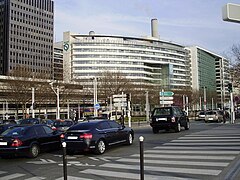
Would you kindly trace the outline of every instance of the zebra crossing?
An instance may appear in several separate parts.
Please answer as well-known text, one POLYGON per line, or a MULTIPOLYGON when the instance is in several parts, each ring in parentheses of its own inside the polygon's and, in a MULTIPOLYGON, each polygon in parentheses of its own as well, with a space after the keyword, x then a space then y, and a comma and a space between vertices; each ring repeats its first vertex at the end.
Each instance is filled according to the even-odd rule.
MULTIPOLYGON (((162 145, 144 151, 144 169, 145 179, 150 180, 171 180, 194 179, 219 179, 223 170, 229 166, 240 152, 240 133, 236 128, 223 129, 222 126, 214 129, 183 136, 162 145)), ((93 180, 99 177, 104 177, 101 179, 139 179, 140 175, 139 168, 139 154, 134 154, 127 158, 120 158, 112 162, 107 162, 97 167, 87 169, 80 171, 81 177, 87 177, 93 180)))
MULTIPOLYGON (((232 126, 227 127, 221 126, 213 129, 185 135, 171 141, 144 151, 144 175, 146 180, 179 180, 214 179, 225 179, 223 171, 231 165, 235 166, 233 163, 236 158, 240 153, 240 134, 239 129, 232 126)), ((136 180, 140 178, 139 152, 128 157, 115 157, 110 160, 109 158, 102 164, 94 166, 89 166, 80 171, 76 174, 68 174, 68 180, 95 180, 97 179, 102 180, 123 179, 136 180)), ((23 179, 29 180, 50 179, 46 177, 33 177, 27 178, 27 175, 22 173, 17 173, 11 174, 5 171, 0 171, 0 179, 6 180, 23 179)), ((62 176, 55 180, 63 180, 62 176)))

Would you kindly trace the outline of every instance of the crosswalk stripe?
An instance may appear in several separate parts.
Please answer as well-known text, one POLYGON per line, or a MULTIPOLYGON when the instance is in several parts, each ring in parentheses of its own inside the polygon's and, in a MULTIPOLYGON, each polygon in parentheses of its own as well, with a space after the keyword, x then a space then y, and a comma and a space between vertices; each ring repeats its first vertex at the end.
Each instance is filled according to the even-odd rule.
POLYGON ((158 153, 173 154, 216 154, 214 155, 225 154, 223 155, 232 154, 230 155, 235 154, 239 154, 240 152, 240 151, 208 151, 210 150, 206 151, 183 151, 167 150, 147 150, 143 152, 148 153, 158 153))
MULTIPOLYGON (((144 154, 144 157, 151 158, 157 158, 178 159, 197 159, 218 160, 219 158, 219 156, 210 156, 206 155, 202 156, 194 155, 167 155, 151 154, 144 154)), ((221 160, 232 160, 236 157, 234 156, 221 156, 221 160)), ((134 157, 138 157, 141 155, 137 154, 134 154, 130 156, 134 157)))
POLYGON ((231 150, 233 151, 240 150, 240 146, 230 146, 228 147, 224 146, 220 147, 222 146, 215 147, 213 146, 211 147, 207 146, 193 147, 189 146, 189 147, 180 146, 176 146, 172 145, 173 146, 167 145, 169 146, 157 146, 152 149, 189 149, 187 150, 192 149, 190 150, 197 149, 203 149, 207 150, 205 149, 218 150, 218 149, 225 150, 231 150))
POLYGON ((33 177, 25 179, 26 180, 38 180, 47 179, 43 177, 33 177))
MULTIPOLYGON (((178 161, 162 160, 153 160, 145 159, 144 161, 145 165, 147 163, 155 164, 159 164, 176 165, 189 165, 204 166, 221 167, 225 167, 229 165, 229 163, 219 162, 204 162, 200 161, 202 162, 188 161, 178 161)), ((141 160, 137 159, 123 158, 116 160, 119 162, 137 163, 141 160)))
POLYGON ((203 136, 205 137, 199 136, 192 136, 194 137, 187 136, 189 137, 183 136, 185 137, 180 137, 177 139, 193 139, 191 140, 200 139, 240 139, 240 137, 225 137, 227 136, 222 137, 216 136, 218 137, 209 137, 203 136))
POLYGON ((208 131, 206 131, 206 134, 202 134, 202 131, 201 133, 191 134, 185 135, 185 137, 196 137, 200 136, 204 137, 202 136, 207 137, 220 137, 218 136, 223 137, 229 136, 229 137, 233 136, 237 136, 240 137, 240 136, 239 132, 238 134, 234 134, 224 133, 223 132, 216 134, 217 133, 214 134, 208 131), (224 135, 226 136, 223 136, 224 135))
MULTIPOLYGON (((120 178, 129 179, 136 179, 136 180, 140 179, 140 174, 138 173, 121 172, 115 171, 95 170, 97 169, 85 169, 87 170, 80 171, 80 173, 96 175, 99 176, 120 178)), ((146 174, 144 176, 145 179, 150 180, 184 180, 185 178, 174 177, 166 176, 158 176, 146 174)))
MULTIPOLYGON (((221 172, 221 170, 217 170, 203 169, 183 168, 180 168, 164 167, 145 166, 144 166, 144 170, 149 171, 166 172, 179 173, 188 174, 192 174, 209 175, 219 175, 221 172)), ((119 164, 107 163, 99 166, 101 167, 112 168, 125 169, 130 170, 128 169, 135 170, 139 170, 139 165, 135 165, 119 164)))
MULTIPOLYGON (((84 178, 72 176, 67 176, 67 179, 70 180, 93 180, 95 179, 84 178)), ((54 180, 62 180, 65 178, 63 177, 59 178, 54 180)))
POLYGON ((173 140, 169 142, 240 142, 240 139, 236 140, 237 139, 226 139, 228 140, 224 139, 193 139, 195 140, 189 139, 175 139, 177 140, 173 140))
POLYGON ((1 179, 8 180, 14 179, 17 178, 24 176, 25 176, 25 174, 15 173, 14 174, 8 175, 1 177, 1 179))
POLYGON ((0 175, 1 174, 7 173, 4 171, 0 171, 0 175))
POLYGON ((191 143, 185 143, 187 142, 183 143, 171 142, 170 143, 166 143, 163 145, 183 145, 188 146, 192 145, 190 146, 194 145, 194 146, 198 145, 202 146, 200 145, 216 146, 217 145, 221 146, 226 145, 233 145, 234 146, 239 145, 240 147, 240 143, 221 143, 223 142, 219 143, 213 143, 215 142, 207 143, 200 143, 202 142, 193 143, 195 142, 191 143))

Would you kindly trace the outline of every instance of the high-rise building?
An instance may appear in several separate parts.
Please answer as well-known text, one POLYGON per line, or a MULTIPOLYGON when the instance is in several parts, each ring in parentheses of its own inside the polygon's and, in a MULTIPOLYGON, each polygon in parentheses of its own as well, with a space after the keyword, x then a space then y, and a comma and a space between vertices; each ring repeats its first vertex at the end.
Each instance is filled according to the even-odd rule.
POLYGON ((0 0, 0 75, 7 75, 10 71, 15 69, 19 66, 27 68, 32 72, 40 74, 45 74, 50 77, 52 77, 53 55, 53 44, 54 22, 54 2, 51 0, 0 0))

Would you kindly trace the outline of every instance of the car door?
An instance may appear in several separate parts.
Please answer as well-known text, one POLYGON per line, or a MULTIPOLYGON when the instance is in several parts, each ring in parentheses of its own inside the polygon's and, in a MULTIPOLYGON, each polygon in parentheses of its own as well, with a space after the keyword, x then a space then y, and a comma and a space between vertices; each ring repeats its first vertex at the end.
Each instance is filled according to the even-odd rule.
POLYGON ((108 123, 110 124, 111 128, 115 131, 114 136, 114 142, 117 143, 121 143, 125 141, 126 141, 127 137, 127 133, 124 131, 124 127, 116 122, 117 121, 109 121, 108 123))
POLYGON ((98 127, 100 136, 104 138, 106 140, 107 144, 111 145, 114 144, 115 140, 114 141, 115 137, 116 131, 115 129, 110 127, 110 125, 107 121, 103 121, 99 123, 98 127))

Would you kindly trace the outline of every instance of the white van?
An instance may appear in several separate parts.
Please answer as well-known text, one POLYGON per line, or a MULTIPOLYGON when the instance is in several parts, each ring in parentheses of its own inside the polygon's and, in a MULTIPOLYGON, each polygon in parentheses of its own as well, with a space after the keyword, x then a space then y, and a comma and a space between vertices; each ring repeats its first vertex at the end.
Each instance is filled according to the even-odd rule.
POLYGON ((117 120, 121 119, 122 113, 122 111, 111 111, 113 112, 109 111, 104 111, 106 112, 102 112, 102 117, 110 120, 117 120))

